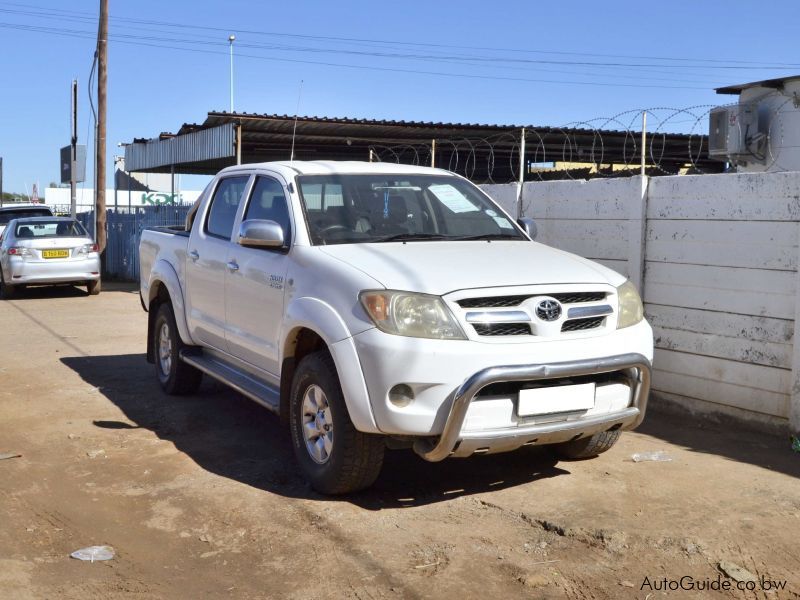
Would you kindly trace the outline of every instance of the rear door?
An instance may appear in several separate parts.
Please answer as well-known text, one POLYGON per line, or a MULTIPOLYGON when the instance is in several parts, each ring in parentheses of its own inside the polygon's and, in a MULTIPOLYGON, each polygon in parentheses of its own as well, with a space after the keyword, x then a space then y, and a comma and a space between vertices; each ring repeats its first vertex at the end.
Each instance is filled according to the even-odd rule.
POLYGON ((234 356, 274 375, 278 376, 280 356, 279 339, 283 313, 284 297, 293 227, 284 183, 277 178, 257 175, 242 216, 242 221, 249 219, 263 219, 275 221, 283 228, 285 248, 246 248, 235 243, 231 244, 227 256, 229 268, 226 285, 226 316, 228 349, 234 356))
POLYGON ((227 270, 226 261, 240 204, 250 179, 250 175, 232 175, 219 180, 204 214, 196 216, 200 221, 193 227, 188 246, 186 262, 187 320, 192 339, 222 351, 227 351, 225 336, 225 278, 227 270))

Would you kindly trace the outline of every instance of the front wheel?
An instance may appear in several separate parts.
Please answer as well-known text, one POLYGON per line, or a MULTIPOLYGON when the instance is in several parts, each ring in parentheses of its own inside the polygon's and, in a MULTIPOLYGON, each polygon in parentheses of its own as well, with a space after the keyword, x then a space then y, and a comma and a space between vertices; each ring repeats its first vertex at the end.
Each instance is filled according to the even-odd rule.
POLYGON ((616 443, 620 435, 620 430, 600 432, 588 437, 555 445, 555 450, 562 458, 571 459, 582 459, 591 458, 607 451, 616 443))
POLYGON ((199 387, 202 377, 202 372, 180 360, 180 352, 185 346, 182 342, 178 332, 172 307, 169 303, 164 303, 159 306, 154 323, 153 336, 153 346, 155 350, 155 367, 159 382, 166 393, 172 395, 181 395, 193 393, 199 387))
POLYGON ((294 451, 301 468, 314 489, 324 494, 344 494, 367 488, 374 482, 381 470, 385 448, 384 439, 380 436, 361 432, 356 430, 349 416, 333 360, 326 350, 307 355, 300 361, 293 379, 290 401, 290 426, 294 451))

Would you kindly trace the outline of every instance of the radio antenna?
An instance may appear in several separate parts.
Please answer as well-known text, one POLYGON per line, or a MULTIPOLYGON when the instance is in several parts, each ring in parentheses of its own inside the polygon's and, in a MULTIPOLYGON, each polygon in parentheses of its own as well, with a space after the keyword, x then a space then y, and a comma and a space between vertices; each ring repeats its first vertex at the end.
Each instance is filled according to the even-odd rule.
POLYGON ((293 129, 291 149, 290 158, 291 163, 294 159, 294 152, 296 132, 299 110, 300 103, 302 94, 303 80, 301 80, 300 83, 298 94, 297 104, 296 109, 293 129))

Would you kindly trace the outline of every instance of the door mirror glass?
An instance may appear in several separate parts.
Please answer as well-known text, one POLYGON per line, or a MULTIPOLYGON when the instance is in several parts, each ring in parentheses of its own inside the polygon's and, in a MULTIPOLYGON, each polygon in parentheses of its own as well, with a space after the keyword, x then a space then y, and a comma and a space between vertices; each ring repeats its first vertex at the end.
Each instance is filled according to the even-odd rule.
POLYGON ((523 217, 517 220, 518 225, 524 230, 529 237, 533 240, 536 238, 538 232, 537 227, 535 221, 531 218, 527 217, 523 217))
POLYGON ((237 242, 239 245, 247 247, 260 247, 279 248, 284 246, 284 235, 281 226, 273 220, 250 219, 242 222, 239 231, 237 242))

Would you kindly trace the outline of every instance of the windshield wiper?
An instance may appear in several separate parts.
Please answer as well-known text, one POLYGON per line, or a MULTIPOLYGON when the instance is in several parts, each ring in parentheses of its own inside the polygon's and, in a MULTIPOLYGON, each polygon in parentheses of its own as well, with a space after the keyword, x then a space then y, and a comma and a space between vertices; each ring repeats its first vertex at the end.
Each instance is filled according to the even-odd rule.
POLYGON ((511 239, 520 240, 524 239, 520 235, 503 233, 492 233, 486 234, 460 236, 450 237, 449 239, 460 241, 481 240, 490 240, 511 239))
POLYGON ((368 241, 371 243, 378 243, 396 241, 412 241, 431 240, 452 239, 451 236, 446 236, 441 234, 427 233, 401 233, 378 238, 368 241))

